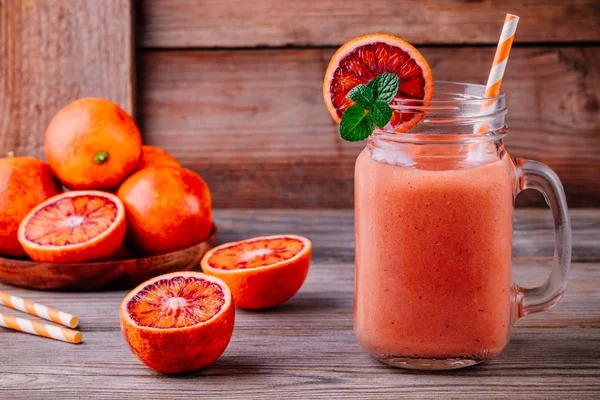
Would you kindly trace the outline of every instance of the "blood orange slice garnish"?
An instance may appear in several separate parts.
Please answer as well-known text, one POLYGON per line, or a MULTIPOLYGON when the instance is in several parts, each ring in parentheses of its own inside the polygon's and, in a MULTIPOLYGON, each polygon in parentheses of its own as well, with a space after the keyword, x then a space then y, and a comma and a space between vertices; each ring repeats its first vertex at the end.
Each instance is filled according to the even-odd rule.
POLYGON ((309 267, 312 248, 311 242, 306 238, 294 235, 277 235, 279 236, 260 237, 222 245, 210 250, 201 261, 202 270, 207 274, 218 277, 225 281, 231 290, 237 307, 248 309, 258 309, 274 307, 283 303, 291 298, 299 289, 305 280, 309 267))
POLYGON ((180 373, 202 368, 216 361, 226 348, 232 335, 234 323, 234 311, 232 295, 225 282, 217 278, 196 272, 176 272, 157 277, 145 282, 129 293, 121 303, 120 312, 121 329, 133 353, 147 366, 160 372, 169 373, 180 373))
MULTIPOLYGON (((395 99, 410 99, 426 101, 431 99, 433 95, 433 79, 430 67, 422 55, 411 45, 402 39, 386 34, 372 34, 355 38, 341 46, 336 52, 329 63, 325 76, 323 86, 323 96, 328 110, 332 118, 339 123, 343 114, 353 103, 347 96, 349 91, 359 84, 366 84, 376 77, 384 73, 395 73, 399 79, 399 88, 395 99)), ((423 118, 423 114, 394 111, 392 117, 387 127, 397 132, 406 132, 423 118)))
POLYGON ((34 260, 39 262, 60 263, 68 263, 81 262, 101 259, 107 257, 116 252, 123 242, 126 229, 124 206, 116 196, 109 193, 98 191, 74 191, 60 194, 50 198, 30 211, 20 224, 18 234, 19 241, 29 256, 34 260))

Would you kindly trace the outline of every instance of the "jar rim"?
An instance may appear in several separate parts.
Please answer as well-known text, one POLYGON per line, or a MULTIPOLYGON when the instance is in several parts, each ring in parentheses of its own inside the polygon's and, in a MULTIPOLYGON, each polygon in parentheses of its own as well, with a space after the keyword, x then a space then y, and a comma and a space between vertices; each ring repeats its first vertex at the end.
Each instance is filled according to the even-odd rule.
POLYGON ((402 143, 427 144, 434 144, 438 145, 447 144, 470 144, 491 141, 497 141, 504 138, 509 133, 509 129, 505 124, 500 129, 478 133, 423 133, 419 132, 415 133, 405 133, 393 132, 380 129, 375 130, 368 140, 373 144, 380 141, 402 143))
POLYGON ((434 98, 429 100, 419 100, 399 98, 393 100, 389 106, 396 112, 402 114, 411 114, 419 121, 407 131, 399 134, 389 125, 381 129, 376 129, 377 135, 392 135, 396 137, 400 136, 407 138, 417 135, 438 136, 442 137, 455 136, 460 137, 462 142, 466 137, 473 138, 495 138, 506 135, 508 129, 505 124, 505 117, 507 113, 506 94, 501 91, 498 96, 490 97, 484 97, 485 91, 485 85, 469 83, 446 81, 435 81, 434 86, 434 98))
POLYGON ((506 101, 506 94, 501 90, 497 96, 489 97, 484 97, 486 86, 481 84, 475 83, 452 81, 436 80, 434 83, 434 94, 432 100, 419 100, 404 98, 397 98, 392 101, 392 104, 405 105, 409 106, 416 105, 448 105, 449 103, 470 104, 474 104, 495 103, 501 100, 506 101), (463 97, 458 97, 459 93, 463 97))

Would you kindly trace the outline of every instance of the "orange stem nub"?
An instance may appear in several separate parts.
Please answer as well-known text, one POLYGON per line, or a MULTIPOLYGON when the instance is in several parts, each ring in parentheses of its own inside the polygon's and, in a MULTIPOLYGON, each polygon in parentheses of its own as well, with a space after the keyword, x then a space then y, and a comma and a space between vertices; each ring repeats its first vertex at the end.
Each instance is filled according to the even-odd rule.
POLYGON ((100 151, 96 153, 94 157, 94 163, 98 164, 102 164, 108 161, 109 157, 109 153, 106 151, 100 151))

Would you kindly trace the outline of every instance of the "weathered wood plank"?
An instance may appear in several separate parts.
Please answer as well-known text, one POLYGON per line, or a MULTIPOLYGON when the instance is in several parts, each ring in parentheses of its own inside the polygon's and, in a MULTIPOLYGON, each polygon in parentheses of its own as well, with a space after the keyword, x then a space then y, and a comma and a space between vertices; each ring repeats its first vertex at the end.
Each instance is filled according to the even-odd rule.
POLYGON ((334 0, 306 1, 281 0, 162 0, 142 0, 139 4, 138 29, 140 33, 137 45, 145 47, 213 47, 339 45, 350 38, 363 34, 383 31, 400 36, 414 44, 431 43, 496 43, 506 11, 522 17, 517 37, 518 42, 541 42, 600 41, 600 33, 597 28, 600 17, 600 8, 595 0, 564 1, 556 0, 549 1, 535 0, 525 2, 516 0, 502 2, 449 0, 430 2, 375 0, 367 4, 360 2, 341 2, 334 0))
MULTIPOLYGON (((306 283, 294 299, 284 306, 286 318, 305 324, 312 329, 327 329, 340 330, 351 329, 353 299, 354 267, 352 262, 341 262, 337 263, 320 261, 315 256, 306 283)), ((547 312, 528 316, 517 323, 518 328, 582 328, 589 327, 600 328, 600 294, 597 289, 600 281, 600 263, 583 263, 575 262, 572 267, 567 293, 559 305, 547 312)), ((81 328, 85 338, 89 332, 110 332, 119 330, 118 306, 127 291, 117 291, 98 293, 70 293, 36 292, 0 284, 0 288, 13 294, 55 307, 81 317, 81 328)), ((551 263, 549 259, 536 260, 516 258, 514 262, 514 273, 516 282, 523 286, 530 287, 540 285, 549 274, 551 263)), ((265 332, 287 331, 291 329, 278 313, 243 313, 243 317, 238 318, 237 325, 240 329, 265 332)), ((15 311, 3 309, 2 313, 23 316, 15 311)), ((8 336, 2 336, 4 331, 0 330, 0 341, 8 336)))
POLYGON ((120 332, 106 332, 88 333, 85 344, 75 347, 18 334, 3 342, 3 362, 0 366, 0 381, 5 398, 51 398, 78 399, 101 398, 149 398, 174 399, 196 397, 236 399, 292 398, 296 399, 341 397, 346 398, 490 398, 511 397, 539 399, 596 398, 600 390, 600 329, 520 329, 515 331, 512 341, 504 353, 495 360, 466 370, 442 373, 414 373, 393 369, 377 362, 362 351, 351 330, 310 330, 299 321, 283 320, 298 327, 297 331, 253 332, 236 329, 230 345, 224 354, 214 365, 195 373, 171 377, 155 373, 142 366, 127 349, 120 332), (28 348, 35 357, 24 357, 22 348, 28 348))
MULTIPOLYGON (((306 236, 313 241, 313 264, 303 291, 313 288, 304 301, 308 307, 315 298, 319 306, 330 306, 326 313, 332 317, 322 321, 324 325, 334 324, 332 316, 340 317, 340 307, 347 311, 352 308, 352 295, 354 288, 354 219, 352 210, 217 210, 216 217, 220 232, 220 241, 224 242, 241 240, 249 237, 287 233, 291 232, 306 236)), ((559 305, 548 312, 529 316, 519 321, 517 326, 536 327, 591 326, 600 327, 600 293, 597 289, 600 281, 600 247, 600 210, 571 210, 573 232, 573 260, 582 260, 573 264, 567 293, 559 305)), ((542 284, 548 275, 551 268, 554 240, 552 217, 550 211, 537 209, 520 209, 515 212, 513 247, 514 280, 521 286, 532 287, 542 284)))
MULTIPOLYGON (((219 242, 235 241, 262 235, 293 233, 307 236, 313 243, 313 262, 306 283, 294 301, 285 307, 297 318, 313 325, 342 328, 350 325, 354 279, 354 235, 353 214, 352 210, 216 210, 215 214, 220 236, 219 242), (330 316, 327 318, 313 318, 311 306, 330 316)), ((574 253, 574 261, 567 293, 559 305, 549 312, 529 316, 519 322, 521 327, 600 326, 600 293, 597 289, 600 278, 600 251, 597 244, 600 240, 600 210, 576 210, 572 212, 574 253)), ((550 213, 545 210, 517 210, 515 218, 514 251, 515 281, 524 286, 538 286, 548 276, 553 248, 553 238, 550 213)), ((87 316, 82 321, 83 330, 101 331, 118 329, 118 317, 115 311, 125 292, 73 293, 38 292, 17 288, 9 288, 9 292, 73 313, 87 316)), ((255 323, 268 330, 281 328, 277 314, 248 313, 244 320, 238 321, 244 328, 251 328, 255 323)))
MULTIPOLYGON (((321 263, 354 263, 354 210, 291 210, 281 209, 279 210, 216 210, 215 215, 219 230, 219 242, 237 241, 253 236, 283 234, 291 232, 309 237, 316 245, 312 256, 321 263)), ((549 210, 539 209, 517 209, 514 214, 513 257, 527 259, 549 257, 553 255, 554 238, 552 217, 549 210)), ((584 261, 600 261, 600 209, 575 209, 570 211, 573 235, 573 260, 584 261)))
MULTIPOLYGON (((349 144, 340 139, 335 126, 324 107, 321 92, 323 74, 333 49, 287 50, 160 52, 139 52, 140 73, 139 116, 146 142, 163 147, 178 157, 183 164, 201 173, 211 186, 216 207, 226 208, 233 207, 347 207, 352 205, 354 159, 365 143, 349 144)), ((600 205, 600 192, 594 182, 600 174, 600 97, 600 47, 518 49, 512 52, 504 87, 508 94, 509 110, 508 122, 513 130, 506 140, 512 155, 537 159, 550 165, 563 180, 571 207, 600 205)), ((424 48, 423 53, 430 63, 437 79, 477 82, 485 82, 494 49, 482 48, 424 48)), ((518 200, 523 205, 544 205, 541 195, 518 200)))
MULTIPOLYGON (((568 290, 562 302, 550 311, 521 319, 506 351, 495 360, 466 370, 434 374, 414 373, 392 369, 371 359, 360 347, 352 332, 353 255, 352 210, 271 210, 216 210, 222 242, 262 234, 293 232, 306 235, 313 240, 314 258, 306 283, 291 301, 279 308, 264 312, 237 311, 234 335, 226 352, 214 365, 200 372, 174 377, 157 374, 142 366, 128 350, 119 329, 118 306, 125 292, 77 293, 37 292, 0 285, 0 289, 80 315, 84 343, 76 346, 0 329, 0 341, 3 356, 0 365, 0 384, 2 397, 35 399, 40 398, 88 399, 93 398, 158 398, 173 399, 203 396, 214 398, 342 398, 479 398, 524 397, 535 399, 597 398, 600 393, 600 296, 597 289, 600 277, 599 254, 592 249, 600 234, 600 210, 577 210, 572 212, 576 253, 587 258, 586 262, 574 262, 568 290)), ((541 210, 517 210, 515 227, 515 249, 521 256, 533 256, 550 249, 549 213, 541 210)), ((539 284, 550 268, 549 257, 516 257, 515 277, 523 285, 539 284)), ((20 314, 3 308, 2 313, 20 314)))
POLYGON ((13 151, 18 154, 43 157, 43 138, 47 124, 57 110, 74 99, 87 96, 108 98, 131 112, 133 109, 133 55, 132 8, 130 0, 97 1, 93 0, 38 0, 16 1, 0 1, 0 156, 5 156, 6 152, 13 151))

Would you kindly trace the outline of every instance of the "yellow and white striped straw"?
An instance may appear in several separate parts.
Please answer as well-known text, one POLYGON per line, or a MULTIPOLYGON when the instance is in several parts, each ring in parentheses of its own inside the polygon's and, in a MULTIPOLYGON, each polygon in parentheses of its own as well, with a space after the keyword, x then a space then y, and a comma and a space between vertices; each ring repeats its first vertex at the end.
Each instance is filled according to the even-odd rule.
POLYGON ((0 313, 0 326, 22 332, 75 344, 79 344, 81 342, 82 336, 80 332, 65 328, 51 325, 40 322, 29 320, 0 313))
POLYGON ((61 311, 54 308, 45 306, 10 294, 6 292, 0 291, 0 304, 10 308, 30 314, 30 315, 42 318, 70 328, 76 328, 79 323, 78 317, 61 311))

